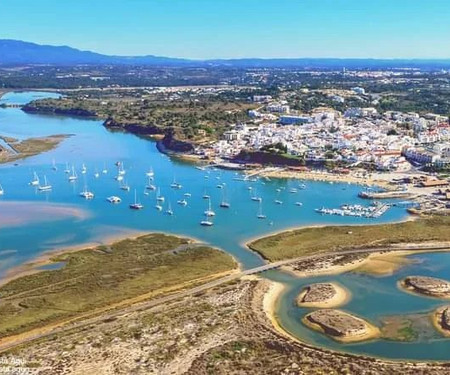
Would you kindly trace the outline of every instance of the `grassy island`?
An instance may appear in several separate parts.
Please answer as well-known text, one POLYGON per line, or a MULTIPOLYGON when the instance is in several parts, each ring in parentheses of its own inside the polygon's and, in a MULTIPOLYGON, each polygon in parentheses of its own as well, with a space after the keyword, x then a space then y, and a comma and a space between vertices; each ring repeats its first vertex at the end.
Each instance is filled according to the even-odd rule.
POLYGON ((51 262, 63 262, 64 266, 60 269, 40 272, 15 279, 0 287, 0 338, 43 326, 95 315, 115 307, 121 307, 202 283, 231 272, 238 266, 232 257, 221 251, 204 246, 191 246, 191 240, 160 234, 151 234, 132 239, 123 240, 108 246, 100 246, 54 256, 51 262))
POLYGON ((313 227, 287 231, 270 236, 258 239, 248 244, 251 249, 257 252, 270 261, 276 261, 321 253, 362 248, 374 248, 403 243, 425 243, 450 241, 450 233, 448 229, 450 224, 450 217, 431 217, 422 219, 392 224, 349 226, 335 226, 313 227))

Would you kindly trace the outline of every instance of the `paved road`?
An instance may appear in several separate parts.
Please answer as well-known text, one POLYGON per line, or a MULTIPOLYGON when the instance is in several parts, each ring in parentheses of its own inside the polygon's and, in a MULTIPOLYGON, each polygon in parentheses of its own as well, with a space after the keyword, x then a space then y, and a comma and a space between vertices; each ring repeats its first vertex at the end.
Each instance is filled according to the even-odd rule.
POLYGON ((56 333, 60 333, 66 330, 79 328, 84 326, 98 323, 105 320, 114 318, 136 311, 149 309, 155 306, 193 295, 240 278, 246 275, 251 275, 278 268, 284 265, 287 265, 302 261, 318 260, 329 256, 359 254, 367 253, 368 254, 383 251, 431 251, 429 252, 450 250, 450 246, 441 246, 439 247, 409 247, 365 249, 358 249, 339 252, 329 252, 306 256, 270 263, 254 268, 235 273, 229 275, 195 287, 172 294, 115 310, 109 313, 104 314, 78 322, 65 325, 46 332, 19 338, 11 343, 0 341, 0 353, 26 343, 49 336, 56 333))

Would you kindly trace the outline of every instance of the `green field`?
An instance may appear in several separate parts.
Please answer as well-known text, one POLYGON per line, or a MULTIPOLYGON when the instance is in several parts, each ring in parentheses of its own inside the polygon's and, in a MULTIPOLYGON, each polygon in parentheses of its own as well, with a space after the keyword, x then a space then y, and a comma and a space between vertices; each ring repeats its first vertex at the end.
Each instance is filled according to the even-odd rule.
POLYGON ((249 247, 271 261, 275 261, 319 253, 369 247, 385 246, 390 244, 432 241, 450 241, 450 217, 434 217, 430 218, 393 224, 350 226, 331 226, 299 229, 285 232, 259 239, 250 243, 249 247))
POLYGON ((233 270, 237 266, 232 257, 221 251, 207 247, 185 247, 190 242, 186 239, 160 234, 152 234, 133 239, 128 239, 117 242, 109 246, 102 246, 56 256, 51 261, 58 262, 65 262, 65 266, 57 270, 45 271, 15 279, 0 288, 0 337, 24 331, 47 324, 57 322, 115 304, 132 302, 127 300, 145 295, 146 298, 182 288, 188 283, 197 283, 215 274, 233 270))

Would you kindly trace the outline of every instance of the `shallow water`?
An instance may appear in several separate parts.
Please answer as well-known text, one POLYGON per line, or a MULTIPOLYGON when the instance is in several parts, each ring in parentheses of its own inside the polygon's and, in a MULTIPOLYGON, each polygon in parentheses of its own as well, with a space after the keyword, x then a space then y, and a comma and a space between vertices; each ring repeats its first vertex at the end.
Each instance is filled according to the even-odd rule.
MULTIPOLYGON (((63 141, 57 149, 19 162, 18 167, 11 164, 0 166, 0 181, 6 192, 0 199, 0 220, 2 213, 2 202, 26 201, 30 208, 46 202, 75 208, 84 215, 62 216, 38 213, 42 219, 0 227, 0 276, 12 267, 30 260, 45 251, 86 243, 101 242, 110 237, 138 231, 162 231, 193 237, 229 252, 247 269, 263 264, 262 259, 242 245, 246 240, 290 227, 319 224, 362 224, 398 221, 407 217, 403 208, 393 208, 380 218, 372 219, 317 215, 313 209, 320 207, 337 207, 344 203, 369 203, 358 198, 357 193, 362 187, 346 184, 330 184, 323 182, 306 182, 307 188, 295 194, 288 193, 291 187, 298 187, 299 180, 259 180, 255 182, 235 181, 240 175, 235 172, 217 170, 201 171, 188 164, 176 161, 158 152, 154 142, 130 134, 107 131, 99 121, 79 118, 25 114, 19 108, 0 109, 0 134, 20 139, 55 134, 74 134, 63 141), (145 173, 151 166, 155 173, 154 182, 166 199, 162 213, 155 210, 156 192, 144 195, 146 180, 145 173), (216 213, 213 227, 203 227, 199 225, 208 202, 201 197, 206 193, 211 196, 212 207, 216 213), (44 174, 53 186, 52 192, 43 193, 28 185, 35 170, 42 180, 44 174), (126 172, 124 177, 131 189, 129 193, 119 189, 119 184, 113 177, 117 175, 116 161, 123 161, 126 172), (259 204, 251 200, 249 186, 263 198, 262 208, 267 220, 256 219, 259 204), (74 183, 70 183, 64 171, 66 164, 75 166, 79 179, 74 183), (133 202, 135 188, 139 200, 146 207, 140 211, 129 210, 128 204, 133 202), (217 184, 223 184, 232 208, 224 209, 219 207, 223 192, 217 184), (96 195, 90 202, 78 196, 86 184, 96 195), (106 197, 116 195, 122 198, 122 204, 113 205, 106 202, 106 197), (178 206, 177 202, 187 192, 192 194, 186 207, 178 206), (184 186, 180 191, 169 187, 174 179, 184 186), (163 214, 170 202, 174 216, 163 214), (81 166, 84 162, 88 173, 81 175, 81 166), (282 199, 283 205, 275 205, 274 199, 282 199), (57 171, 52 170, 53 159, 57 166, 57 171), (298 201, 303 202, 302 208, 294 204, 298 201), (95 170, 99 172, 99 178, 94 177, 95 170), (108 174, 101 173, 106 166, 108 174), (283 189, 279 194, 277 188, 283 189)), ((293 299, 301 287, 312 279, 297 279, 278 271, 266 272, 268 277, 288 282, 292 289, 281 299, 279 315, 283 326, 307 341, 346 351, 393 357, 443 359, 445 351, 450 349, 449 341, 440 339, 414 344, 390 343, 381 340, 373 343, 345 345, 338 344, 327 338, 302 326, 300 319, 304 311, 293 307, 293 299)), ((391 284, 398 274, 390 278, 376 278, 350 273, 331 278, 318 278, 323 280, 336 279, 352 291, 354 298, 345 308, 372 319, 395 312, 426 310, 435 305, 435 301, 423 301, 399 291, 391 284), (401 306, 386 304, 391 299, 401 302, 401 306)), ((9 93, 1 99, 10 103, 26 103, 34 97, 46 95, 41 93, 9 93)), ((424 255, 426 261, 433 265, 435 257, 424 255)))

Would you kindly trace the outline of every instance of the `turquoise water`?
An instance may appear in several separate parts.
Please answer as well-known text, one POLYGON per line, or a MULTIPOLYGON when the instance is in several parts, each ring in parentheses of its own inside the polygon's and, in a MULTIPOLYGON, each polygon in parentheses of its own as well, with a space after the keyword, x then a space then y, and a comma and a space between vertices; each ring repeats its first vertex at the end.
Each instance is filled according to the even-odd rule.
MULTIPOLYGON (((12 267, 30 260, 45 251, 84 243, 101 242, 110 237, 137 231, 160 231, 194 237, 229 252, 247 269, 263 264, 263 260, 256 254, 247 250, 242 244, 248 239, 290 227, 317 224, 356 224, 398 221, 406 217, 404 209, 394 207, 379 219, 369 219, 318 215, 313 210, 320 206, 336 207, 344 203, 367 203, 356 196, 361 187, 355 185, 306 182, 307 188, 295 194, 289 193, 289 189, 300 184, 294 180, 258 180, 254 182, 235 181, 241 176, 236 172, 219 170, 201 171, 188 164, 176 161, 158 152, 154 142, 129 134, 107 131, 99 121, 76 118, 25 114, 19 108, 0 109, 0 134, 21 139, 29 137, 57 134, 72 134, 57 149, 19 162, 17 166, 11 164, 0 166, 0 182, 6 192, 0 201, 25 202, 31 209, 23 222, 0 226, 0 276, 12 267), (156 193, 143 194, 147 182, 145 173, 151 166, 155 173, 154 184, 159 187, 166 200, 162 213, 155 209, 156 193), (216 212, 213 228, 199 226, 208 204, 202 197, 205 192, 211 196, 213 208, 216 212), (41 178, 45 175, 54 188, 51 192, 43 193, 28 185, 34 170, 41 178), (115 161, 123 161, 126 171, 125 180, 131 188, 130 193, 119 189, 119 184, 113 177, 117 175, 115 161), (258 203, 250 200, 249 185, 263 198, 262 208, 267 220, 257 220, 258 203), (69 183, 64 172, 65 163, 74 164, 79 176, 78 182, 69 183), (218 184, 224 184, 232 207, 228 209, 219 208, 223 189, 216 188, 218 184), (89 202, 78 196, 84 185, 84 177, 95 198, 89 202), (142 211, 129 210, 128 204, 134 202, 134 188, 145 207, 142 211), (55 206, 46 213, 33 213, 32 207, 38 204, 47 203, 55 206), (122 204, 113 205, 106 202, 106 197, 116 195, 122 198, 122 204), (177 202, 187 192, 192 194, 186 207, 178 206, 177 202), (174 179, 184 186, 180 191, 169 188, 174 179), (74 216, 58 213, 54 207, 76 212, 74 216), (170 201, 174 216, 163 214, 170 201), (80 174, 83 162, 87 168, 87 174, 80 174), (275 199, 283 200, 283 205, 274 204, 275 199), (57 171, 52 170, 53 159, 58 167, 57 171), (303 207, 295 206, 296 201, 302 201, 303 207), (96 170, 100 173, 99 179, 93 176, 96 170), (102 174, 102 169, 106 166, 108 174, 102 174), (276 188, 284 189, 278 194, 276 188)), ((308 283, 311 279, 294 279, 279 271, 267 273, 268 277, 285 280, 292 288, 281 300, 279 315, 285 328, 310 342, 347 351, 394 357, 392 345, 402 358, 421 358, 416 348, 410 344, 392 343, 381 341, 365 344, 339 345, 319 334, 304 328, 300 321, 302 311, 293 307, 293 298, 303 284, 308 283)), ((353 291, 354 298, 346 308, 369 318, 372 305, 364 299, 375 297, 369 301, 386 301, 386 286, 390 281, 386 279, 376 278, 349 273, 335 277, 353 291)), ((10 93, 1 99, 10 103, 25 103, 37 96, 42 97, 46 93, 10 93)), ((391 290, 391 298, 402 300, 405 311, 415 311, 414 300, 400 292, 391 290)), ((14 206, 0 205, 0 225, 2 215, 15 215, 14 206)), ((426 358, 442 359, 438 351, 426 349, 426 358)), ((390 309, 383 303, 374 309, 383 315, 390 309)), ((449 349, 448 341, 438 339, 434 345, 449 349)), ((421 304, 421 309, 431 309, 434 301, 427 301, 421 304)), ((429 261, 433 262, 433 256, 426 256, 429 261)))

